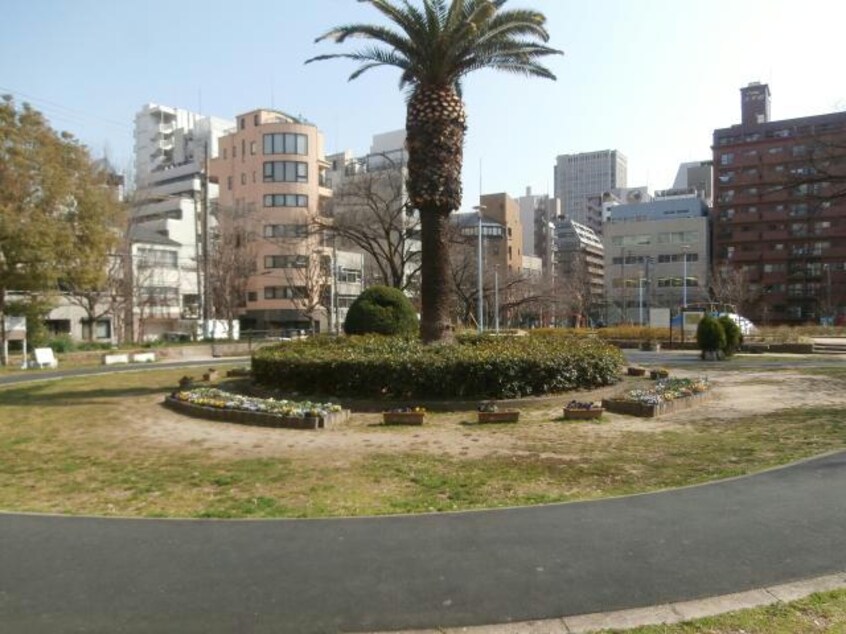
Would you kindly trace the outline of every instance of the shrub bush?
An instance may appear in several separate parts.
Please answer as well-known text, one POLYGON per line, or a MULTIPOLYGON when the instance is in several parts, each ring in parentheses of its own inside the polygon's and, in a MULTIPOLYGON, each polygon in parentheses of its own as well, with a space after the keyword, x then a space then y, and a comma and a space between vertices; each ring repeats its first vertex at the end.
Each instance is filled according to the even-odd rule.
POLYGON ((49 347, 56 353, 66 353, 74 351, 76 348, 76 344, 69 334, 60 334, 54 336, 47 341, 47 347, 49 347))
POLYGON ((719 320, 709 315, 705 315, 699 323, 696 335, 698 345, 703 354, 718 352, 724 350, 726 346, 726 335, 722 325, 719 320))
POLYGON ((415 310, 408 298, 398 289, 385 286, 373 286, 362 292, 350 307, 344 325, 344 332, 349 335, 357 335, 372 334, 414 336, 418 333, 418 322, 415 310))
POLYGON ((726 356, 732 356, 740 349, 743 339, 742 333, 740 328, 728 315, 722 315, 718 320, 724 331, 726 343, 722 349, 726 356))
POLYGON ((617 381, 623 358, 618 349, 599 340, 571 337, 462 337, 461 342, 453 345, 426 346, 411 338, 367 336, 334 339, 321 337, 264 348, 254 353, 252 361, 253 376, 258 383, 285 391, 312 395, 415 399, 464 398, 514 398, 529 395, 539 395, 612 384, 617 381))

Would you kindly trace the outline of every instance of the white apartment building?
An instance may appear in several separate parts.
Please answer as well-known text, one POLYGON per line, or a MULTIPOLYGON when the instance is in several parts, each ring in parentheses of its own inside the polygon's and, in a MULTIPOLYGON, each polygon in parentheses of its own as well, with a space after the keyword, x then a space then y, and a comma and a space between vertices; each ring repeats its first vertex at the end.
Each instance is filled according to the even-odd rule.
POLYGON ((588 197, 599 195, 617 188, 627 187, 627 158, 618 150, 604 150, 585 153, 558 155, 554 171, 554 196, 561 199, 565 216, 590 228, 598 233, 602 231, 601 211, 588 206, 588 197))
MULTIPOLYGON (((202 256, 203 232, 202 211, 205 205, 211 206, 218 196, 218 185, 207 181, 205 173, 206 160, 217 156, 219 137, 236 126, 234 121, 199 114, 182 109, 150 103, 145 105, 135 116, 135 178, 136 192, 131 214, 132 227, 142 230, 146 236, 157 235, 169 241, 168 247, 177 250, 178 285, 168 287, 161 300, 172 303, 168 311, 181 316, 193 315, 193 320, 201 317, 201 291, 203 280, 198 270, 202 256)), ((160 305, 157 309, 161 314, 164 310, 160 305)))

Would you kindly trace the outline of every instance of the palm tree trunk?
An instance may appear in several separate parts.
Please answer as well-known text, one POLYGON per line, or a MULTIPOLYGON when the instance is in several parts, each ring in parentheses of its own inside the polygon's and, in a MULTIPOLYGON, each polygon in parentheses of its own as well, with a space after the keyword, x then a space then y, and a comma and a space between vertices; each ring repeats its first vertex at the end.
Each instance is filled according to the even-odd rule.
POLYGON ((421 298, 422 304, 421 327, 421 338, 426 343, 442 342, 446 343, 452 341, 454 337, 450 316, 451 295, 450 290, 450 267, 448 234, 449 230, 449 211, 444 212, 437 209, 421 210, 421 233, 422 251, 421 274, 421 298))
POLYGON ((408 153, 408 186, 410 203, 420 212, 422 247, 421 285, 422 316, 421 321, 421 337, 425 343, 452 341, 453 337, 449 311, 451 298, 448 230, 450 213, 460 207, 462 194, 461 177, 464 138, 466 127, 463 103, 452 86, 421 86, 416 89, 408 103, 406 126, 408 153))

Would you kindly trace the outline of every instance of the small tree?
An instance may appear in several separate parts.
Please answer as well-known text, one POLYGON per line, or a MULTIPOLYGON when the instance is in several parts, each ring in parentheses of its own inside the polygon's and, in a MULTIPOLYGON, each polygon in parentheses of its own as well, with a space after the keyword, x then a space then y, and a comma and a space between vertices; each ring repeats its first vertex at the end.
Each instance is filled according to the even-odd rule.
POLYGON ((743 339, 740 327, 727 315, 722 315, 718 320, 724 331, 726 341, 725 345, 722 349, 727 357, 733 356, 740 348, 743 339))
POLYGON ((726 347, 726 335, 722 325, 719 320, 709 315, 705 315, 699 323, 696 334, 698 346, 702 352, 702 358, 712 360, 719 358, 726 347))
POLYGON ((372 333, 386 335, 417 336, 419 331, 417 316, 409 299, 399 290, 391 287, 381 286, 373 286, 362 292, 349 309, 344 326, 345 334, 368 334, 372 333))

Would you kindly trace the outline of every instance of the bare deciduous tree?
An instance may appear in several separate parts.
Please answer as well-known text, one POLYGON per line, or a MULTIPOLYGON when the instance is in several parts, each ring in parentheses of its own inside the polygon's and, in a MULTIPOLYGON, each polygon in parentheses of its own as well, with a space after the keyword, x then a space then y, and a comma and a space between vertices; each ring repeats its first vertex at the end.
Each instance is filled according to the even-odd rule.
POLYGON ((369 168, 365 171, 349 175, 333 193, 333 219, 317 217, 318 230, 332 231, 340 240, 339 247, 352 247, 366 254, 368 268, 375 274, 368 278, 375 282, 407 291, 416 281, 420 270, 419 218, 409 205, 405 186, 406 170, 388 154, 379 154, 368 157, 369 168))

